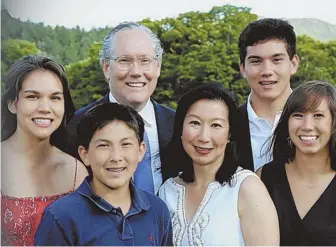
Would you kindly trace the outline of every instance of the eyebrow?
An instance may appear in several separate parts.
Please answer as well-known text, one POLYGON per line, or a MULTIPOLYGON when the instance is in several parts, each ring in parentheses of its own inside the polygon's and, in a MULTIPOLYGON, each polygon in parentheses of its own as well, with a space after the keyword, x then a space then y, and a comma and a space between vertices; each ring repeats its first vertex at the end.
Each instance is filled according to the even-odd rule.
MULTIPOLYGON (((255 55, 251 55, 247 57, 248 61, 250 59, 260 59, 263 57, 255 55)), ((272 55, 269 57, 273 57, 286 56, 286 54, 284 53, 277 53, 272 55)))
MULTIPOLYGON (((107 139, 101 138, 100 138, 96 140, 95 143, 100 142, 104 142, 111 143, 111 141, 107 139)), ((134 138, 128 137, 124 137, 126 138, 122 138, 120 141, 132 140, 134 138)))
POLYGON ((96 140, 95 139, 95 143, 100 142, 109 142, 110 144, 110 141, 106 139, 100 138, 96 140))
MULTIPOLYGON (((28 89, 23 91, 24 93, 28 93, 39 94, 41 93, 35 90, 32 90, 28 89)), ((52 93, 52 95, 55 95, 62 94, 63 96, 63 92, 59 91, 52 93)))
MULTIPOLYGON (((184 118, 195 117, 199 119, 200 119, 200 117, 196 115, 192 114, 188 115, 184 118)), ((228 121, 223 118, 218 117, 216 118, 211 119, 212 121, 217 120, 221 120, 227 122, 225 121, 228 121)))

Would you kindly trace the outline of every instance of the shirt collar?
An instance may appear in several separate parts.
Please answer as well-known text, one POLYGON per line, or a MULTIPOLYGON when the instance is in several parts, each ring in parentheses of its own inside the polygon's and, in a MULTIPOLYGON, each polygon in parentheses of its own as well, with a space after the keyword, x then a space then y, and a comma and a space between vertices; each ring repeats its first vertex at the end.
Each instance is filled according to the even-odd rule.
MULTIPOLYGON (((250 93, 247 100, 247 107, 248 117, 249 121, 254 122, 258 119, 264 119, 259 117, 258 117, 253 108, 252 109, 251 100, 251 94, 253 93, 250 93)), ((276 112, 276 115, 281 115, 282 111, 283 110, 276 112)), ((291 94, 293 91, 291 88, 290 90, 291 94)))
POLYGON ((254 122, 255 122, 256 119, 260 119, 257 115, 252 107, 251 102, 251 93, 250 93, 247 100, 247 109, 248 117, 249 121, 254 122))
MULTIPOLYGON (((99 208, 106 212, 108 212, 114 209, 115 209, 112 205, 99 196, 94 193, 90 185, 91 180, 89 176, 87 176, 82 183, 77 189, 77 192, 83 196, 88 198, 89 199, 99 208)), ((132 201, 132 205, 140 211, 142 210, 146 210, 146 211, 150 208, 150 204, 146 194, 145 192, 135 187, 135 186, 131 180, 130 186, 132 201)))
MULTIPOLYGON (((154 123, 154 119, 155 114, 153 114, 154 112, 154 108, 153 104, 150 99, 149 99, 146 104, 144 108, 139 112, 138 112, 141 117, 142 117, 145 122, 145 124, 149 126, 150 128, 154 123)), ((110 91, 109 96, 109 101, 113 103, 119 103, 112 94, 110 91)))

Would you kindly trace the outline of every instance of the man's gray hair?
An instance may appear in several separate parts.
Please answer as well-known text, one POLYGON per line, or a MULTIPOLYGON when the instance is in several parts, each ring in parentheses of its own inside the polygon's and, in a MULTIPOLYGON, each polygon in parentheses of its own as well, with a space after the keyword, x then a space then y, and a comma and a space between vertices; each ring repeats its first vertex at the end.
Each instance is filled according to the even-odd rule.
POLYGON ((112 43, 115 36, 118 32, 128 30, 132 30, 136 29, 145 31, 149 36, 153 44, 153 48, 156 56, 161 60, 162 59, 162 55, 164 51, 161 45, 161 42, 156 34, 147 27, 141 24, 139 24, 135 22, 124 22, 119 24, 111 30, 109 32, 105 38, 104 38, 99 54, 99 59, 101 64, 104 59, 107 59, 111 57, 113 52, 112 43))

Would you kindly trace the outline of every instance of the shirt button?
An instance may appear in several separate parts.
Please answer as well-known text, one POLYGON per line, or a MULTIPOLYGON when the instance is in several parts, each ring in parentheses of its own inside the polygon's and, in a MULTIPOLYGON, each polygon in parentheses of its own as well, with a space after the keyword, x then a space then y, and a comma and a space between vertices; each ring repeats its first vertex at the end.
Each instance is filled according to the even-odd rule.
POLYGON ((116 210, 112 210, 113 213, 116 214, 116 210))

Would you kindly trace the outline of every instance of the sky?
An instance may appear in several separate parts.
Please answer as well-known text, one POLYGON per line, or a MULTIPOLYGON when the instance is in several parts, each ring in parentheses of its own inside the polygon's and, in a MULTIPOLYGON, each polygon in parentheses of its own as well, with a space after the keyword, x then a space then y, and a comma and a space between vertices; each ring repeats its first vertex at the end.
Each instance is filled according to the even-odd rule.
POLYGON ((14 18, 19 18, 23 21, 29 20, 33 22, 44 22, 44 24, 54 26, 58 25, 71 28, 77 25, 87 30, 99 27, 114 26, 123 21, 139 21, 145 18, 149 18, 152 20, 158 20, 167 17, 177 17, 179 14, 191 11, 207 12, 213 7, 228 4, 252 8, 251 12, 263 17, 288 18, 316 18, 330 23, 336 25, 336 0, 232 0, 123 0, 119 1, 115 0, 2 0, 2 4, 14 18))

